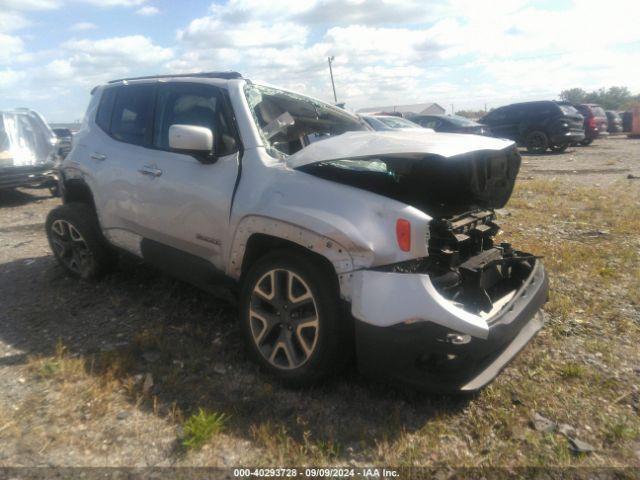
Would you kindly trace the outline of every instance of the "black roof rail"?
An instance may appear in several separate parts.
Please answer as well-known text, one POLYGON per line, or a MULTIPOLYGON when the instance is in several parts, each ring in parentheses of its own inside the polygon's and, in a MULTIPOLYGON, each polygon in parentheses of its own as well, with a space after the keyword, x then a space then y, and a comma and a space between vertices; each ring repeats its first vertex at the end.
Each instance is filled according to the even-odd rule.
POLYGON ((112 80, 106 83, 111 84, 123 81, 144 80, 148 79, 171 78, 196 77, 203 78, 237 79, 243 78, 240 73, 233 71, 227 71, 223 72, 201 72, 177 74, 168 74, 144 76, 124 78, 112 80))

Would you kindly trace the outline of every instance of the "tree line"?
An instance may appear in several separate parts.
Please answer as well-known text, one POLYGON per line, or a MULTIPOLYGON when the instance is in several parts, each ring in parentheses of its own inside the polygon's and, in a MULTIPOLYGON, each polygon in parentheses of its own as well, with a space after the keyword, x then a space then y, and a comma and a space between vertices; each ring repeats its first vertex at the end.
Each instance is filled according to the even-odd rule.
POLYGON ((593 103, 601 105, 605 110, 626 110, 636 103, 640 102, 640 94, 633 95, 627 87, 619 86, 615 86, 607 89, 603 88, 589 92, 579 88, 573 88, 561 91, 560 96, 561 100, 573 103, 593 103))

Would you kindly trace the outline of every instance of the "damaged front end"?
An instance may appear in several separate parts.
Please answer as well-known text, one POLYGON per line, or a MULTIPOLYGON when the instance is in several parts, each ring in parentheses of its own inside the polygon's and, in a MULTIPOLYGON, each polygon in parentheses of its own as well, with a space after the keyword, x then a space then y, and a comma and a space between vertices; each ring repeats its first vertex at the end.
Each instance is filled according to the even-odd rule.
MULTIPOLYGON (((350 274, 352 312, 356 322, 356 340, 360 370, 375 377, 398 379, 423 389, 441 392, 467 392, 479 389, 493 379, 543 326, 541 309, 548 296, 548 280, 539 258, 532 254, 516 250, 508 243, 495 241, 500 232, 494 209, 503 207, 511 195, 520 164, 520 157, 514 145, 501 143, 501 148, 485 148, 456 151, 455 147, 435 152, 387 152, 383 154, 325 160, 297 167, 309 173, 330 180, 377 193, 420 209, 431 217, 427 239, 427 256, 389 265, 380 265, 350 274)), ((497 146, 478 141, 484 147, 497 146)))
POLYGON ((361 371, 371 376, 403 381, 423 390, 452 393, 476 391, 489 383, 533 337, 543 325, 543 315, 540 309, 548 297, 548 281, 543 267, 538 258, 531 254, 514 250, 508 243, 493 243, 498 230, 494 212, 487 210, 475 210, 452 218, 432 220, 429 239, 428 257, 353 273, 352 309, 355 319, 358 360, 361 371))
POLYGON ((10 111, 0 111, 0 189, 21 187, 52 188, 57 184, 55 169, 57 160, 56 153, 57 138, 41 116, 36 112, 26 109, 18 109, 10 111))
POLYGON ((495 222, 496 216, 493 210, 476 210, 449 218, 432 219, 428 244, 429 257, 380 268, 380 270, 428 274, 436 289, 442 296, 468 312, 486 317, 490 317, 496 305, 505 302, 513 292, 517 291, 531 274, 536 263, 536 257, 531 254, 515 250, 509 243, 495 243, 494 238, 501 230, 495 222))

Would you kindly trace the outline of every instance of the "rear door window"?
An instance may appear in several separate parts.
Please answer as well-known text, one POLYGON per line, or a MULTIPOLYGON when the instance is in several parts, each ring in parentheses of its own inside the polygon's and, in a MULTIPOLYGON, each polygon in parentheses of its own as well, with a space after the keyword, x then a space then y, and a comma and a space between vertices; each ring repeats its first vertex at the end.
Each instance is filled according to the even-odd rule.
POLYGON ((534 115, 537 117, 547 117, 555 113, 557 116, 558 112, 558 108, 555 104, 551 103, 543 102, 545 103, 540 103, 532 104, 529 109, 528 114, 530 115, 534 115))
POLYGON ((118 88, 111 121, 111 135, 117 140, 138 145, 143 145, 147 144, 150 136, 150 126, 152 117, 155 91, 155 84, 146 84, 142 85, 127 85, 118 88))

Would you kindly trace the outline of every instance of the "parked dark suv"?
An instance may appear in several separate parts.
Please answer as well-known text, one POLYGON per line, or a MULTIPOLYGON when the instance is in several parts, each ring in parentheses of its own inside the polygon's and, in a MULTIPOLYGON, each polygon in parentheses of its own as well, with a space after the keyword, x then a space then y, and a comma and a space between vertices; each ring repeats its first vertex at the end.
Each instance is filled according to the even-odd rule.
POLYGON ((592 143, 595 138, 609 135, 608 128, 608 123, 606 114, 603 108, 596 104, 579 104, 574 107, 581 113, 584 118, 584 126, 585 138, 580 143, 581 145, 586 146, 592 143))
POLYGON ((605 111, 608 123, 608 133, 613 134, 621 133, 623 130, 623 120, 618 112, 610 110, 605 111))
POLYGON ((577 110, 570 104, 565 102, 543 101, 533 101, 513 104, 497 108, 481 118, 480 122, 490 127, 493 136, 511 139, 526 147, 530 153, 543 153, 549 148, 555 152, 565 151, 570 143, 582 141, 585 137, 583 126, 583 118, 577 110))

